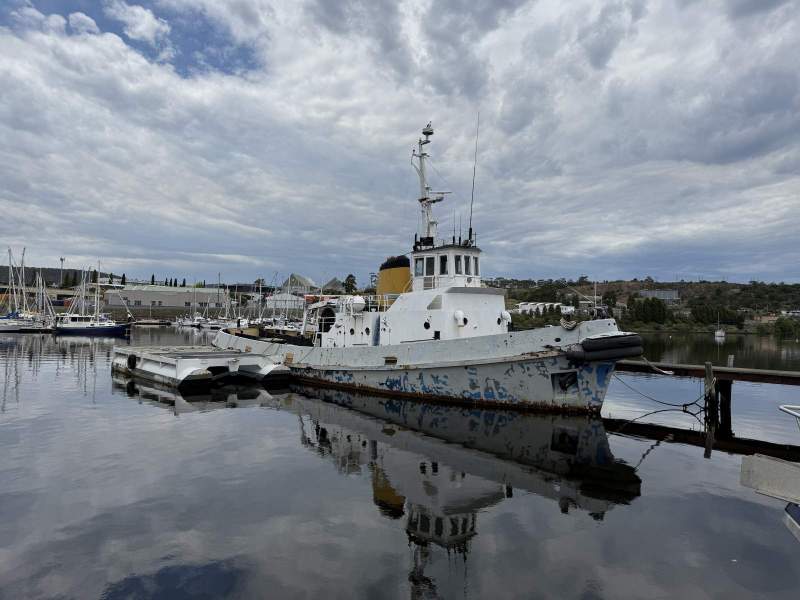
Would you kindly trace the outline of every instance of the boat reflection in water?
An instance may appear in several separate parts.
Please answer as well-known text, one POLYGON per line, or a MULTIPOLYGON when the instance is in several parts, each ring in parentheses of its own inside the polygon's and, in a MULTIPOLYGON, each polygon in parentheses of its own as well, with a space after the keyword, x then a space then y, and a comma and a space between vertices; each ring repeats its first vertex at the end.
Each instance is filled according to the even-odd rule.
POLYGON ((435 584, 424 573, 433 545, 467 557, 471 539, 478 535, 478 513, 503 501, 519 490, 551 499, 564 514, 574 509, 587 512, 598 521, 617 505, 626 505, 640 495, 641 481, 633 467, 613 458, 602 420, 578 416, 540 415, 511 411, 474 409, 414 402, 313 387, 293 386, 290 393, 270 393, 262 388, 223 387, 192 398, 178 392, 115 377, 115 386, 126 390, 129 395, 181 412, 240 406, 263 406, 291 412, 298 415, 301 445, 332 461, 343 475, 369 472, 374 503, 382 515, 404 521, 405 531, 414 551, 409 580, 416 591, 435 595, 435 584))
MULTIPOLYGON (((462 507, 481 508, 496 503, 519 489, 554 499, 565 513, 572 507, 587 511, 600 518, 616 504, 626 504, 639 495, 641 481, 632 467, 613 459, 602 420, 576 416, 545 415, 498 410, 468 408, 393 399, 315 387, 293 386, 295 393, 287 396, 296 411, 308 416, 314 424, 313 437, 307 435, 307 444, 329 448, 331 453, 376 469, 387 496, 403 496, 415 522, 414 513, 424 514, 425 502, 440 517, 462 507), (420 455, 420 460, 395 456, 398 452, 420 455)), ((445 530, 443 525, 434 527, 432 531, 445 530)), ((393 503, 392 510, 401 508, 393 503)))
POLYGON ((112 375, 112 388, 123 392, 132 398, 137 398, 139 402, 170 409, 177 416, 183 413, 203 412, 218 409, 243 407, 274 406, 275 400, 263 387, 249 386, 228 386, 209 388, 203 391, 179 391, 175 388, 144 380, 126 378, 118 375, 112 375))
POLYGON ((564 513, 573 508, 587 511, 598 519, 617 504, 627 504, 639 495, 641 482, 633 467, 613 458, 602 420, 583 417, 457 407, 386 398, 315 387, 293 386, 290 393, 270 393, 262 387, 223 386, 190 396, 171 388, 114 376, 114 387, 142 400, 173 409, 176 414, 231 407, 262 406, 295 412, 300 418, 302 444, 334 459, 342 473, 356 472, 367 466, 372 472, 376 504, 390 517, 410 512, 410 528, 423 536, 441 535, 443 541, 455 532, 455 522, 445 529, 444 521, 425 528, 426 520, 453 516, 458 522, 458 531, 474 528, 474 510, 491 505, 513 494, 515 488, 555 500, 564 513))

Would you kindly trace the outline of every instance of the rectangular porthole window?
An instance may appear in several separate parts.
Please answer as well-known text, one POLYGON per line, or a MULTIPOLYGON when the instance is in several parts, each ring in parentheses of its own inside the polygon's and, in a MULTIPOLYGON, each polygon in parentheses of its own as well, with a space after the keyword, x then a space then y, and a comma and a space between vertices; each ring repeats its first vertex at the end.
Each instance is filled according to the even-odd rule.
POLYGON ((427 276, 435 276, 435 257, 430 256, 426 257, 425 274, 427 276))
POLYGON ((462 273, 462 261, 461 263, 462 258, 461 255, 456 255, 455 258, 455 267, 454 271, 456 275, 461 275, 462 273))
POLYGON ((415 264, 414 275, 419 277, 424 275, 424 258, 415 258, 415 264))
POLYGON ((471 257, 469 256, 464 256, 465 266, 465 274, 467 275, 471 275, 471 257))
POLYGON ((448 257, 445 255, 441 256, 440 257, 440 267, 439 271, 440 275, 446 275, 448 272, 448 257))

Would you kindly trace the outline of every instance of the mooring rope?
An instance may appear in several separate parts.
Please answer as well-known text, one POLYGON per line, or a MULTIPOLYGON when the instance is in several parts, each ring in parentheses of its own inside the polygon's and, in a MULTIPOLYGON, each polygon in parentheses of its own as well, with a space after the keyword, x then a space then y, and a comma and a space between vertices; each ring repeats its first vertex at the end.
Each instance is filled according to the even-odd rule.
POLYGON ((674 371, 669 371, 663 370, 658 367, 652 363, 644 356, 642 356, 642 360, 652 369, 656 372, 663 375, 674 375, 674 371))
MULTIPOLYGON (((662 405, 668 406, 681 409, 685 412, 689 412, 686 409, 691 406, 696 405, 705 397, 705 393, 702 394, 697 398, 691 402, 685 403, 671 403, 657 399, 633 387, 622 379, 615 373, 614 377, 627 388, 635 393, 640 395, 645 398, 662 405)), ((716 384, 716 377, 712 381, 712 386, 716 384)))

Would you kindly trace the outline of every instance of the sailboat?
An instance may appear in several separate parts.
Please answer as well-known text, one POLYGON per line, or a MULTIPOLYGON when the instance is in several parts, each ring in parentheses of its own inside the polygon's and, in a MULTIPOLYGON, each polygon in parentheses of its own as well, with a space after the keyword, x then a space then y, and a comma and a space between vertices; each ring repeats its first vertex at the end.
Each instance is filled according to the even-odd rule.
POLYGON ((100 312, 99 284, 95 284, 93 313, 87 310, 87 281, 86 272, 84 272, 82 278, 79 298, 70 307, 69 312, 56 316, 55 327, 55 333, 62 335, 96 335, 113 337, 130 335, 130 323, 118 323, 107 315, 100 312))
POLYGON ((40 271, 36 276, 36 289, 33 301, 29 301, 24 265, 24 259, 25 249, 23 249, 21 263, 16 270, 12 252, 9 247, 8 290, 6 295, 8 308, 7 314, 0 318, 0 333, 47 333, 52 331, 52 320, 54 316, 54 310, 47 294, 43 278, 40 271))
POLYGON ((718 319, 717 328, 715 331, 714 335, 716 340, 720 341, 725 339, 726 335, 725 329, 721 327, 720 320, 719 311, 718 314, 718 319))

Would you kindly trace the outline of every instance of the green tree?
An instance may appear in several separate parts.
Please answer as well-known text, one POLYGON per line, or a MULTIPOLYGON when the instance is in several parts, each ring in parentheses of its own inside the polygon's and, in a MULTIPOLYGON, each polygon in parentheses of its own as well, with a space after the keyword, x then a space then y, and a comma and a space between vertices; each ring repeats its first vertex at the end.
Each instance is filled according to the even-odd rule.
POLYGON ((184 277, 182 281, 181 287, 186 287, 186 280, 184 277))
POLYGON ((113 273, 109 273, 109 283, 112 284, 114 283, 114 275, 113 273))
POLYGON ((151 276, 151 285, 155 285, 155 277, 153 273, 151 276))
POLYGON ((352 294, 356 291, 357 287, 356 279, 353 274, 348 274, 345 279, 343 283, 344 289, 346 294, 352 294))
POLYGON ((92 270, 91 279, 91 283, 97 283, 98 279, 98 273, 96 270, 92 270))
POLYGON ((127 274, 123 273, 121 279, 121 285, 126 285, 126 275, 127 274))
POLYGON ((615 291, 609 291, 604 294, 603 293, 602 302, 609 307, 615 307, 617 300, 617 296, 615 291))
POLYGON ((780 317, 774 324, 774 331, 776 336, 780 339, 796 338, 796 337, 800 336, 800 322, 784 317, 780 317))

